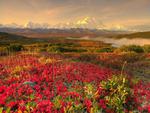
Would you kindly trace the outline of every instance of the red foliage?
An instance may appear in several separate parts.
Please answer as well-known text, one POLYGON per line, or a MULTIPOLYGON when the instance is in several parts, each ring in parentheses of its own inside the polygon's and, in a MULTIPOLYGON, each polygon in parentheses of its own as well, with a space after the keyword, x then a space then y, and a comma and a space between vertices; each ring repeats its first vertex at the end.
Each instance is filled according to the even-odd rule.
MULTIPOLYGON (((55 97, 59 95, 63 98, 65 98, 69 97, 75 99, 77 98, 76 103, 83 102, 89 112, 92 105, 92 101, 89 99, 82 99, 82 95, 75 91, 69 91, 68 89, 74 88, 77 90, 83 88, 82 83, 93 83, 96 85, 95 89, 98 90, 98 94, 101 95, 105 95, 102 89, 98 86, 101 81, 106 79, 111 76, 114 72, 106 68, 102 68, 98 66, 92 64, 80 63, 67 63, 59 62, 55 63, 43 64, 39 62, 38 57, 32 56, 25 56, 21 55, 23 56, 18 56, 17 59, 13 59, 13 58, 5 60, 6 61, 1 62, 0 67, 0 107, 10 107, 12 112, 14 112, 19 109, 23 111, 27 110, 27 107, 29 103, 30 105, 29 110, 33 112, 42 113, 42 112, 47 113, 56 112, 58 111, 63 112, 63 108, 67 105, 71 105, 72 103, 61 101, 61 108, 57 110, 53 107, 54 105, 52 101, 55 97), (26 67, 28 67, 20 70, 16 73, 12 73, 14 70, 16 66, 20 66, 21 68, 26 67), (77 85, 76 82, 78 82, 82 84, 77 85), (32 103, 35 102, 35 105, 32 103)), ((135 97, 135 101, 138 103, 142 103, 144 99, 150 100, 150 90, 145 90, 149 88, 150 84, 146 84, 140 83, 136 85, 135 85, 134 89, 135 97), (143 96, 144 94, 145 98, 143 98, 142 94, 143 96)), ((96 99, 99 101, 99 105, 102 109, 106 109, 107 108, 106 104, 107 102, 105 100, 101 99, 96 99)), ((142 108, 142 109, 146 109, 150 111, 150 106, 146 106, 146 108, 142 108)))

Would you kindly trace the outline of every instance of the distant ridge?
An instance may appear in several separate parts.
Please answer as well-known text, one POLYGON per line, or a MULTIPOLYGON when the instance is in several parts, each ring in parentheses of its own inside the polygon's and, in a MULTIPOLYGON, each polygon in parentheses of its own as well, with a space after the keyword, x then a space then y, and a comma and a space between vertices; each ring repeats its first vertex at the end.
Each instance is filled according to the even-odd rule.
POLYGON ((58 37, 82 37, 87 36, 91 37, 106 36, 111 36, 121 34, 125 34, 129 32, 123 31, 112 31, 101 29, 103 30, 93 29, 88 29, 78 28, 62 29, 53 29, 55 28, 47 29, 39 29, 41 28, 36 29, 22 28, 23 29, 17 28, 0 28, 0 32, 4 32, 20 35, 27 37, 36 38, 41 38, 58 37))

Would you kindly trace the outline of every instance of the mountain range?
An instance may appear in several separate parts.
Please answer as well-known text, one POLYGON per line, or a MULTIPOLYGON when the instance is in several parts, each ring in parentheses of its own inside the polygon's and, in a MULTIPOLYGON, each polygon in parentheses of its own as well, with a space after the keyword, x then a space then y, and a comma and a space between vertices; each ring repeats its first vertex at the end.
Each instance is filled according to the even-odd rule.
POLYGON ((47 23, 38 23, 30 21, 24 24, 25 25, 20 25, 15 23, 7 24, 0 24, 0 28, 23 28, 36 29, 40 28, 41 29, 48 29, 52 28, 59 29, 66 29, 75 28, 90 29, 97 29, 104 30, 102 29, 109 30, 117 30, 122 31, 126 30, 122 27, 114 26, 111 28, 110 28, 107 26, 101 21, 93 17, 84 17, 84 18, 71 22, 66 22, 66 23, 64 22, 53 25, 51 25, 47 23))

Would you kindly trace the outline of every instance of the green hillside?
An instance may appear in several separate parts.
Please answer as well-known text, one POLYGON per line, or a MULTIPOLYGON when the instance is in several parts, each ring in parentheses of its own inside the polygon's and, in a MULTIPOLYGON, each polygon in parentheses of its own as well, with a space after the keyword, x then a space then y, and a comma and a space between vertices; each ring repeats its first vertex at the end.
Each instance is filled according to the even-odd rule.
POLYGON ((38 42, 43 42, 47 40, 33 38, 29 38, 19 35, 12 34, 3 32, 0 32, 0 46, 2 46, 9 45, 14 43, 25 44, 30 44, 38 42))
POLYGON ((146 31, 148 32, 140 32, 128 34, 124 34, 112 37, 115 38, 150 38, 150 31, 146 31))

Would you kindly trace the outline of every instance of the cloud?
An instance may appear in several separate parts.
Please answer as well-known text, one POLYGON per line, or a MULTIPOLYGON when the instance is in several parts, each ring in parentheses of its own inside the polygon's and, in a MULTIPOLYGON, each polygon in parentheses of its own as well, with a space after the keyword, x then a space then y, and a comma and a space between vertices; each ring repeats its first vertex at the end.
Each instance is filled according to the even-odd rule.
POLYGON ((5 24, 11 23, 16 22, 14 23, 24 24, 28 22, 28 21, 32 21, 36 23, 45 23, 54 24, 65 23, 79 20, 82 18, 88 17, 92 17, 96 19, 96 20, 100 20, 104 23, 111 26, 113 24, 119 24, 126 25, 137 24, 141 19, 144 24, 147 23, 147 20, 150 20, 150 13, 149 15, 150 9, 150 0, 0 0, 0 23, 5 24))

